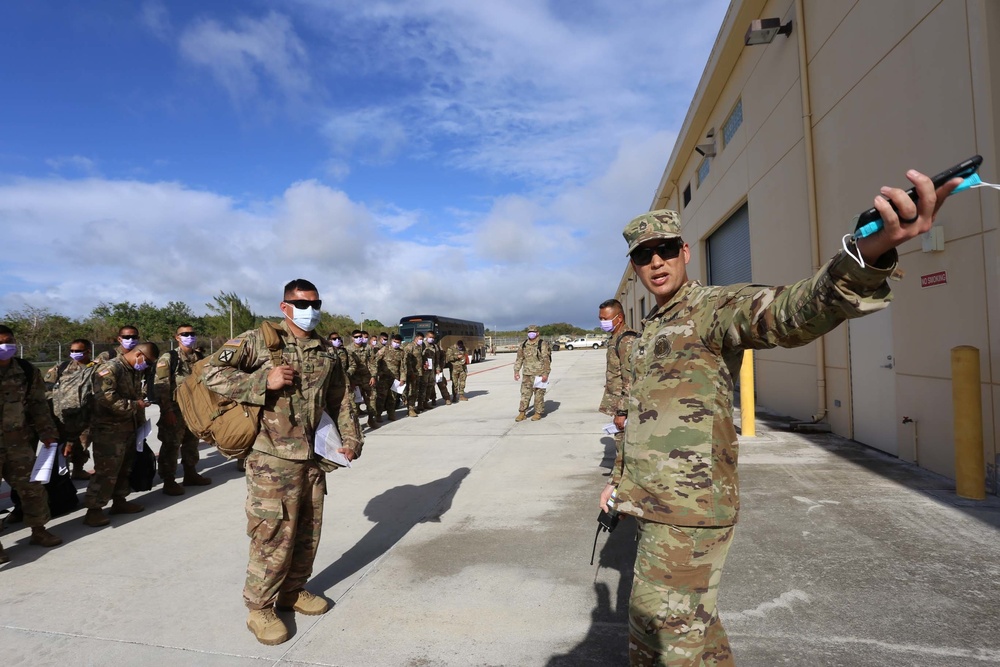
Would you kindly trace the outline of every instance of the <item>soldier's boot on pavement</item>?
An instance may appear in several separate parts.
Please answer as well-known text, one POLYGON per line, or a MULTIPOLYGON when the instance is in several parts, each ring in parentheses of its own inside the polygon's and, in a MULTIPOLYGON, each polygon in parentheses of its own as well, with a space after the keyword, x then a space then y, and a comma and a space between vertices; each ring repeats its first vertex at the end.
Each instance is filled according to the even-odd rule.
POLYGON ((194 467, 189 468, 185 466, 185 473, 182 482, 184 486, 205 486, 211 484, 211 479, 202 475, 198 474, 194 467))
POLYGON ((412 407, 411 406, 408 410, 408 416, 411 417, 417 417, 418 415, 412 407))
POLYGON ((9 562, 10 558, 6 554, 1 544, 0 546, 0 564, 4 563, 9 562))
POLYGON ((250 610, 247 621, 247 626, 259 642, 266 645, 276 645, 287 641, 289 637, 288 630, 284 623, 276 616, 273 606, 258 610, 250 610))
POLYGON ((374 430, 380 427, 375 417, 369 417, 367 424, 370 429, 374 430))
POLYGON ((532 421, 536 421, 540 420, 543 416, 543 413, 535 412, 531 418, 532 421))
POLYGON ((20 506, 13 508, 6 518, 5 523, 10 524, 20 523, 23 522, 23 512, 20 506))
POLYGON ((163 481, 162 493, 171 496, 179 496, 185 494, 185 489, 173 479, 167 479, 163 481))
POLYGON ((43 526, 39 527, 33 527, 31 533, 30 544, 50 548, 62 544, 63 540, 50 532, 43 526))
POLYGON ((138 503, 132 502, 123 497, 119 496, 117 497, 113 497, 111 506, 109 513, 113 515, 138 513, 144 510, 144 506, 138 503))
POLYGON ((83 520, 83 524, 92 527, 100 527, 110 524, 110 520, 104 513, 102 509, 88 509, 83 520))
POLYGON ((388 422, 396 421, 395 420, 395 418, 394 409, 391 408, 387 410, 386 414, 386 418, 388 422))
POLYGON ((275 605, 278 610, 287 611, 292 610, 305 615, 320 615, 325 613, 329 610, 330 606, 327 600, 321 597, 315 595, 305 589, 301 589, 297 591, 287 592, 280 592, 275 605))
POLYGON ((525 420, 526 416, 525 412, 521 411, 523 412, 519 412, 515 419, 515 422, 520 422, 525 420))
POLYGON ((460 396, 458 400, 461 401, 468 401, 467 397, 464 394, 460 396))
POLYGON ((445 405, 451 405, 453 401, 449 398, 446 398, 445 401, 445 405))
POLYGON ((91 473, 84 470, 82 464, 78 464, 73 466, 73 470, 71 475, 71 479, 75 480, 88 481, 91 477, 91 473))

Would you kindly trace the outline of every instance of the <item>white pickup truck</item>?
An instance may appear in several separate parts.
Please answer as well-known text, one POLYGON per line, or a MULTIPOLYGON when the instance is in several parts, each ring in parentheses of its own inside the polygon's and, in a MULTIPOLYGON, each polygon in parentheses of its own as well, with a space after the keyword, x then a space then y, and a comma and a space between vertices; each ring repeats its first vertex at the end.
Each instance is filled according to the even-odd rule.
POLYGON ((578 338, 578 339, 565 343, 565 348, 568 350, 572 350, 576 348, 582 348, 591 347, 594 349, 598 349, 605 344, 605 340, 596 338, 578 338))

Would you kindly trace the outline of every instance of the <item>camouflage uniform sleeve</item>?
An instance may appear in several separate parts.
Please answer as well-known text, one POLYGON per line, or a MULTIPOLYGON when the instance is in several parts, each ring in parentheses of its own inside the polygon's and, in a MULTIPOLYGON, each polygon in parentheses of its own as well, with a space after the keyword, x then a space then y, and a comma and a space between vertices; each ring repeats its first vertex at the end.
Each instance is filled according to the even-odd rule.
POLYGON ((204 369, 204 382, 209 389, 238 402, 253 405, 265 405, 267 386, 267 375, 271 368, 269 351, 255 331, 249 331, 229 341, 211 356, 204 369))
POLYGON ((94 398, 113 414, 119 417, 126 417, 134 415, 140 409, 136 401, 118 396, 118 379, 111 361, 100 364, 95 372, 94 383, 94 398))
POLYGON ((58 380, 58 372, 60 364, 56 364, 48 369, 45 374, 43 380, 47 389, 51 390, 53 386, 58 380))
POLYGON ((378 361, 377 354, 373 354, 370 350, 366 354, 366 363, 369 373, 373 377, 378 377, 378 361))
POLYGON ((620 392, 618 398, 619 401, 615 408, 616 412, 627 412, 632 379, 631 353, 633 344, 635 340, 635 336, 623 336, 618 345, 618 353, 620 368, 620 379, 621 383, 620 392))
POLYGON ((154 381, 154 392, 162 413, 170 413, 175 411, 175 406, 173 398, 173 393, 171 385, 170 368, 171 354, 168 352, 161 355, 156 363, 154 381))
POLYGON ((354 452, 354 459, 360 457, 364 441, 354 401, 354 395, 352 391, 343 391, 339 397, 339 405, 333 405, 330 399, 336 398, 332 393, 327 395, 327 410, 336 423, 343 447, 347 448, 354 452))
POLYGON ((897 255, 895 249, 880 258, 880 266, 861 267, 845 253, 840 252, 812 277, 789 286, 773 287, 746 285, 734 290, 720 292, 710 341, 719 350, 762 349, 805 345, 828 332, 846 319, 856 318, 885 308, 891 300, 891 292, 886 280, 896 267, 897 255))
POLYGON ((544 340, 540 342, 540 347, 542 367, 542 375, 548 376, 551 371, 551 349, 548 343, 544 340))
POLYGON ((30 417, 34 429, 41 440, 58 440, 59 436, 51 412, 46 395, 41 373, 38 369, 33 367, 34 378, 31 383, 31 389, 27 399, 26 411, 30 417))
POLYGON ((525 346, 522 344, 518 346, 518 349, 514 364, 514 372, 517 373, 519 372, 524 364, 524 352, 525 346))

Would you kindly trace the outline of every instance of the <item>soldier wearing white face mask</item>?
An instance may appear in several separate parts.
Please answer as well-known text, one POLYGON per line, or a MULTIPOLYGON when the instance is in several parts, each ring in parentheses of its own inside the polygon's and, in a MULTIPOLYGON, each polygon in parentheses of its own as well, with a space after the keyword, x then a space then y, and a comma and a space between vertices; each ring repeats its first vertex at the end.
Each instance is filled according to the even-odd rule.
POLYGON ((179 345, 177 349, 169 351, 160 356, 155 368, 155 393, 160 409, 160 418, 158 422, 158 434, 161 444, 158 460, 158 473, 163 482, 163 493, 172 496, 182 495, 186 486, 201 486, 211 484, 211 479, 199 474, 196 469, 199 458, 198 448, 199 440, 187 427, 174 400, 174 391, 191 373, 193 365, 205 356, 195 348, 197 337, 195 329, 188 323, 177 326, 175 338, 179 345), (175 481, 179 451, 184 472, 183 487, 175 481))

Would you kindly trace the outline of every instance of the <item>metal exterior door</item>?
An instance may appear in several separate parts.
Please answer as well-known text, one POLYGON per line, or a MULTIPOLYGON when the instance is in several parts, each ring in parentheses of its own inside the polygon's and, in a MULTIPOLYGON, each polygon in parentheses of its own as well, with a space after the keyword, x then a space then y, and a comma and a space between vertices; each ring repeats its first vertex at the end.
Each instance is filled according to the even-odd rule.
POLYGON ((849 321, 850 355, 854 440, 893 455, 898 455, 898 447, 896 421, 896 385, 892 341, 892 322, 890 310, 887 308, 874 314, 849 321))

